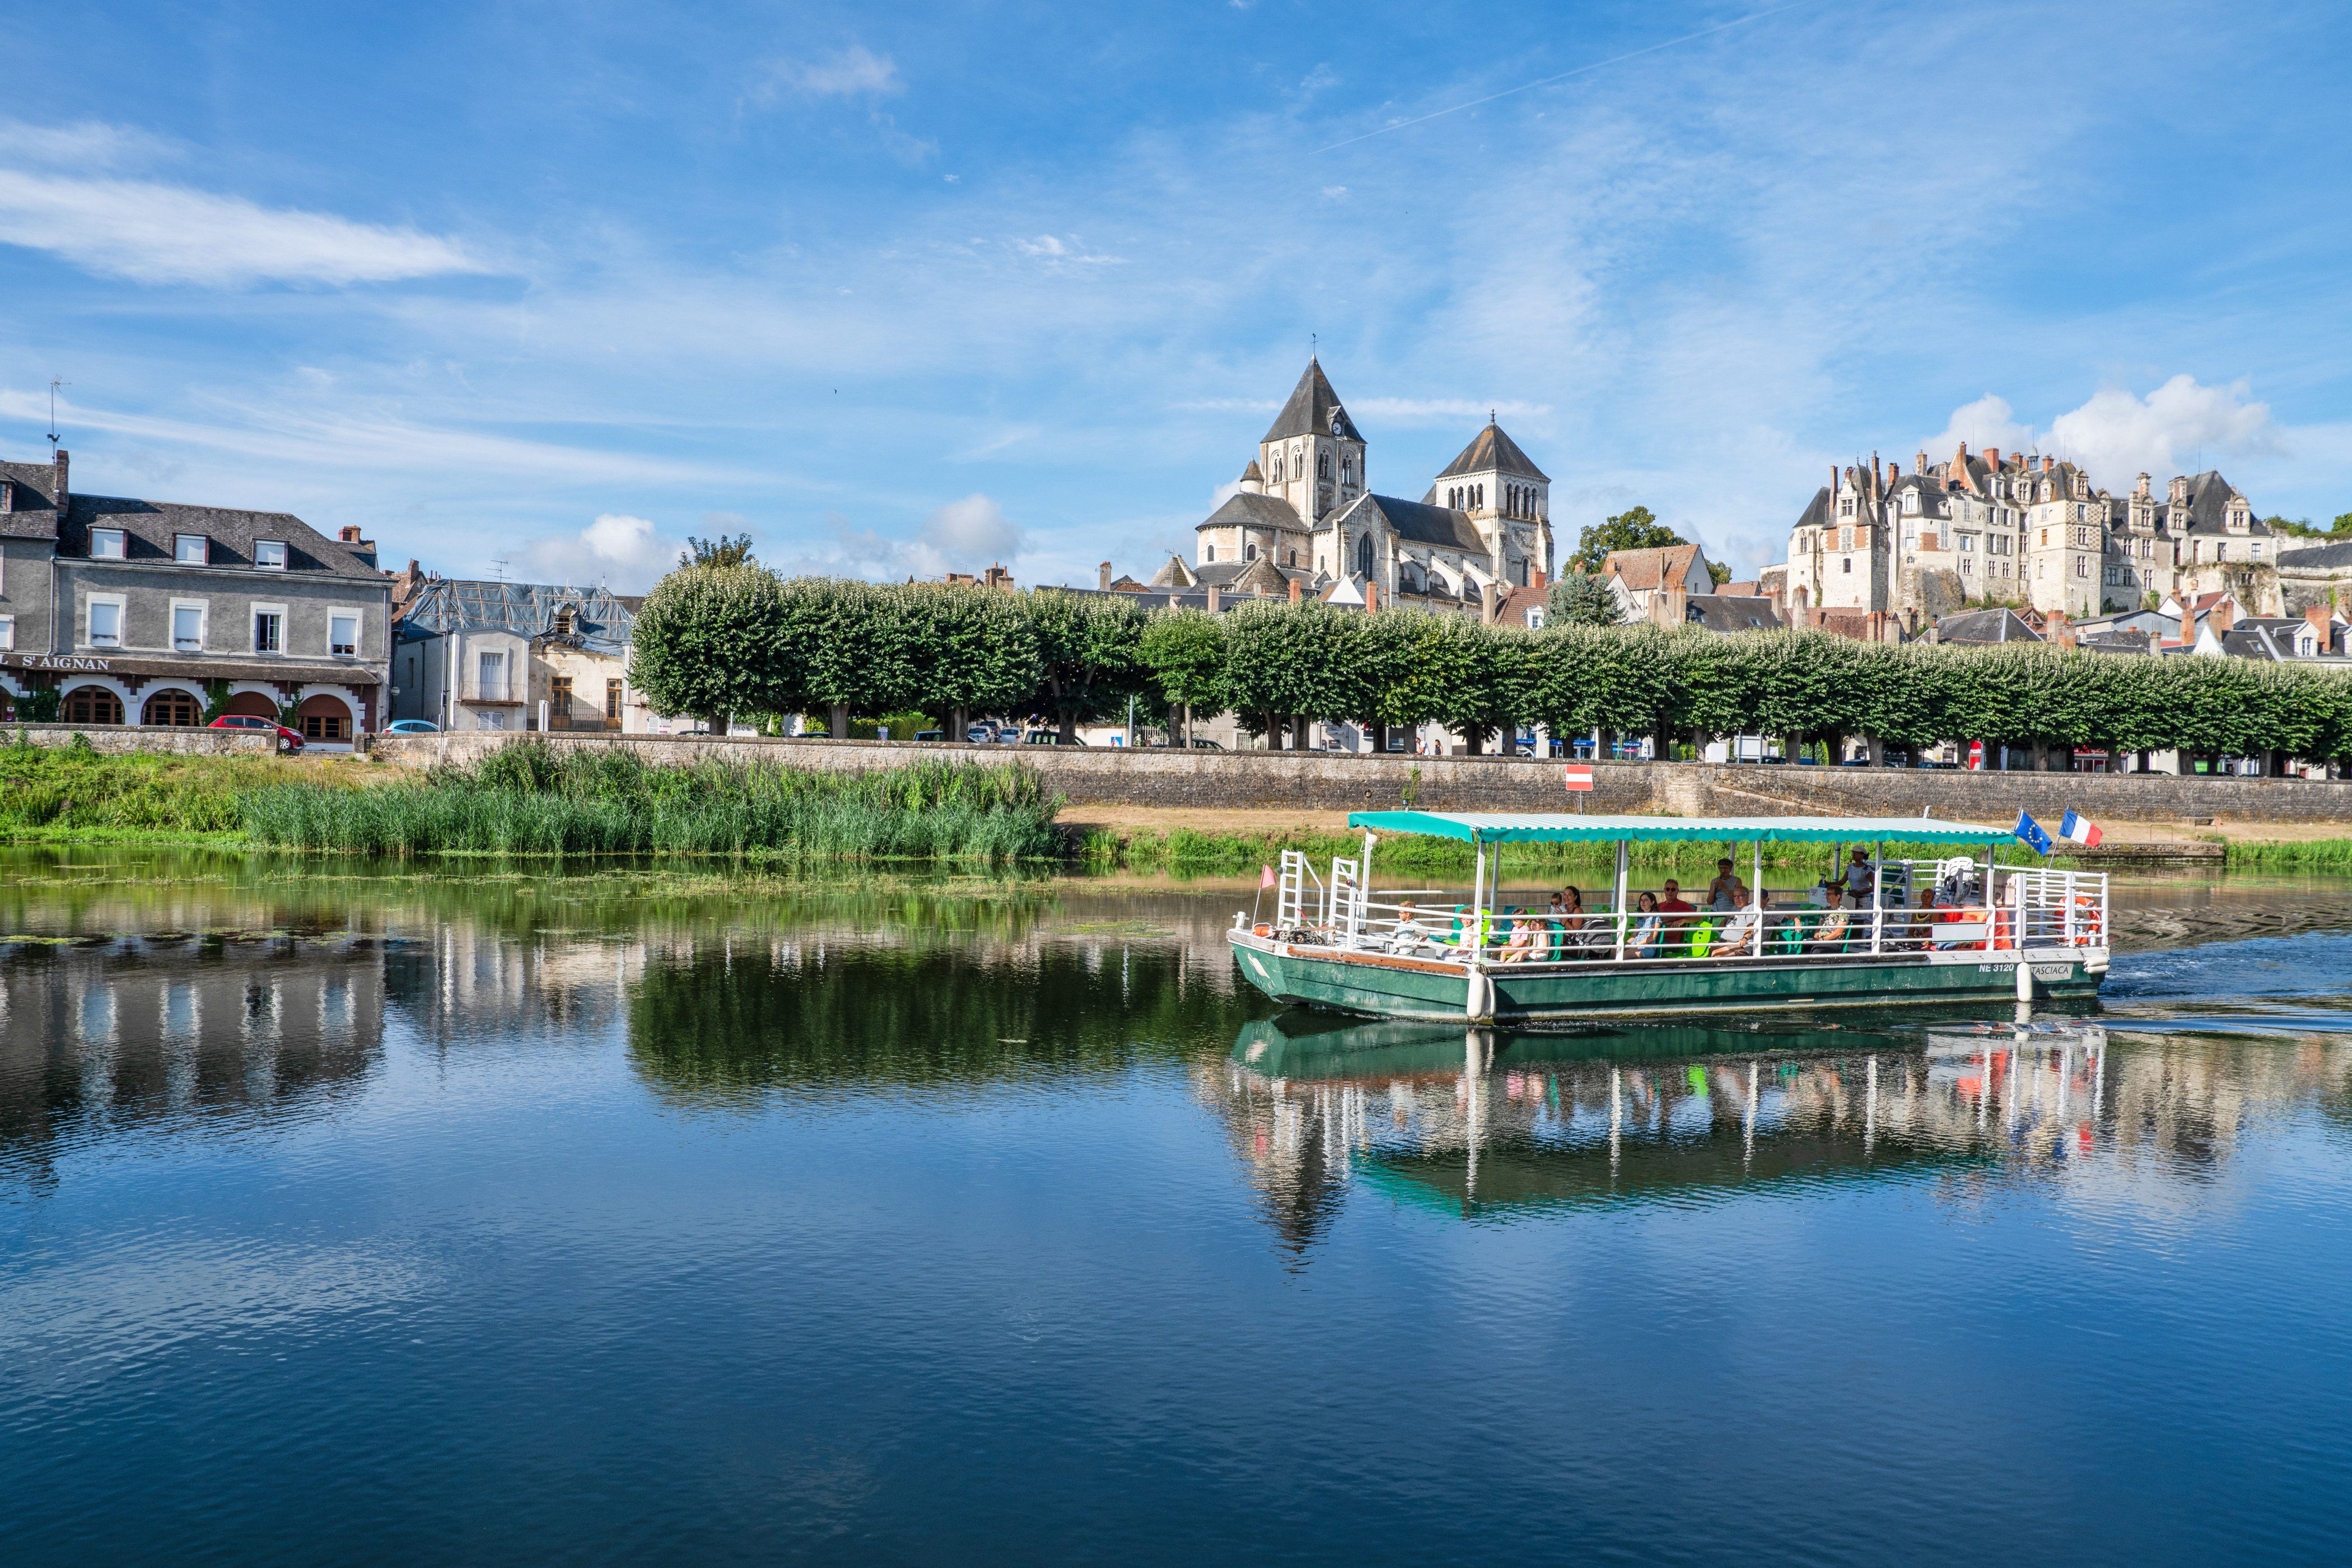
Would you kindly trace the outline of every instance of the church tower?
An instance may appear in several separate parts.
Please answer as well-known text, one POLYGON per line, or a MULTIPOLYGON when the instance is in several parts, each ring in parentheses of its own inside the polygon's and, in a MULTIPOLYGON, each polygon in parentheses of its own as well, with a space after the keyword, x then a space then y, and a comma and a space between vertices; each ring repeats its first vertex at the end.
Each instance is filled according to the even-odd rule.
POLYGON ((1431 494, 1432 503, 1465 513, 1492 554, 1492 571, 1508 586, 1530 586, 1536 573, 1550 574, 1552 547, 1549 507, 1549 479, 1490 416, 1490 422, 1437 478, 1431 494))
POLYGON ((1258 464, 1264 493, 1288 501, 1304 527, 1312 530, 1328 515, 1346 507, 1365 491, 1365 445, 1316 359, 1312 359, 1280 413, 1261 440, 1258 464))

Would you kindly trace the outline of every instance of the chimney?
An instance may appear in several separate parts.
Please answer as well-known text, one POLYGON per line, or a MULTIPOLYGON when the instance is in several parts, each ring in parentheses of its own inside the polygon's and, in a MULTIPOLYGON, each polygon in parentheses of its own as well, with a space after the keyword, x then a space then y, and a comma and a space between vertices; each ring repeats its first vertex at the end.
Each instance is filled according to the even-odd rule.
POLYGON ((58 525, 61 532, 68 509, 69 494, 69 453, 61 447, 56 450, 53 461, 53 496, 58 525))
POLYGON ((2146 472, 2138 473, 2133 492, 2136 498, 2147 499, 2150 497, 2151 476, 2146 472))
POLYGON ((1922 450, 1916 454, 1915 461, 1915 473, 1925 474, 1928 466, 1926 453, 1922 450))
POLYGON ((1112 584, 1112 563, 1107 561, 1100 563, 1098 567, 1098 586, 1101 590, 1108 591, 1112 584))
POLYGON ((1221 590, 1219 586, 1213 584, 1207 588, 1207 611, 1213 616, 1221 611, 1221 590))
POLYGON ((1988 465, 1995 470, 1999 470, 2001 461, 2000 449, 1996 447, 1987 448, 1985 456, 1988 465))
POLYGON ((1541 590, 1547 588, 1547 574, 1542 568, 1530 565, 1530 584, 1534 589, 1541 590))
POLYGON ((1290 603, 1296 605, 1301 602, 1302 596, 1301 582, 1294 576, 1288 583, 1288 595, 1290 603))
POLYGON ((2042 459, 2042 471, 2046 474, 2053 471, 2055 464, 2054 457, 2044 455, 2042 459))
POLYGON ((2216 603, 2209 613, 2208 619, 2217 637, 2226 634, 2232 626, 2235 617, 2235 607, 2233 599, 2225 595, 2216 603))
POLYGON ((1376 581, 1368 579, 1365 589, 1367 613, 1377 610, 1379 606, 1379 588, 1376 581))

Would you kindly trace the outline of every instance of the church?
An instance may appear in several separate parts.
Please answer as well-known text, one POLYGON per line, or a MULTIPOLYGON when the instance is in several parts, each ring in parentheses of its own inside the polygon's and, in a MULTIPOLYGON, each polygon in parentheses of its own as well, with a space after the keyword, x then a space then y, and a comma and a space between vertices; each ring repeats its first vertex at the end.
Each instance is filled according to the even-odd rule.
POLYGON ((1217 588, 1226 595, 1313 595, 1335 604, 1423 607, 1493 618, 1511 588, 1543 585, 1552 563, 1547 477, 1492 419, 1415 502, 1370 489, 1366 442, 1313 358, 1241 475, 1237 490, 1196 527, 1196 561, 1171 557, 1150 586, 1175 590, 1217 588))

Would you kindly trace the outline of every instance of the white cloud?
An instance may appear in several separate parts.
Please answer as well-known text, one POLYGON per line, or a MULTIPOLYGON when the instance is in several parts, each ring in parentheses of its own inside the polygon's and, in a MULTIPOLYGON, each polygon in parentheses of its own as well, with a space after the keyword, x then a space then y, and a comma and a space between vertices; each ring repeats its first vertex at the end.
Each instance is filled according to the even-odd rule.
POLYGON ((243 199, 151 182, 69 179, 0 169, 0 242, 53 252, 89 271, 151 284, 186 283, 226 289, 268 280, 342 284, 491 270, 453 241, 411 230, 357 223, 330 215, 267 208, 243 199))
POLYGON ((772 102, 782 87, 813 97, 840 97, 862 95, 895 95, 904 90, 893 59, 886 55, 877 55, 860 45, 854 45, 818 59, 807 61, 780 60, 770 65, 768 80, 753 90, 761 102, 772 102))
POLYGON ((1465 399, 1425 399, 1375 397, 1350 400, 1347 405, 1353 413, 1402 422, 1437 422, 1473 418, 1483 424, 1490 413, 1497 419, 1538 416, 1551 412, 1549 405, 1506 400, 1486 402, 1465 399))
POLYGON ((2242 379, 2226 386, 2206 386, 2184 373, 2174 376, 2143 398, 2121 390, 2105 390, 2053 421, 2046 447, 2087 469, 2095 483, 2120 491, 2142 470, 2162 479, 2190 467, 2210 467, 2218 458, 2267 455, 2278 449, 2269 405, 2249 401, 2250 384, 2242 379))
POLYGON ((1050 234, 1044 234, 1032 240, 1015 238, 1013 242, 1015 248, 1025 255, 1052 261, 1066 261, 1083 264, 1118 264, 1124 259, 1115 256, 1087 251, 1079 239, 1074 236, 1067 241, 1050 234))
POLYGON ((581 586, 603 584, 623 593, 646 589, 675 563, 682 547, 679 542, 659 536, 650 520, 625 514, 602 513, 572 540, 536 540, 526 547, 530 567, 540 578, 581 586))
MULTIPOLYGON (((1943 433, 1928 439, 1921 448, 1932 460, 1940 461, 1952 458, 1960 443, 1966 443, 1973 453, 1993 448, 2006 452, 2030 450, 2035 442, 2032 427, 2015 421, 2011 405, 2000 396, 1990 394, 1955 409, 1943 433)), ((1909 462, 1916 458, 1915 454, 1890 454, 1899 462, 1909 462)))
POLYGON ((982 566, 1017 556, 1023 548, 1022 531, 1006 518, 999 503, 978 492, 934 510, 922 525, 918 545, 932 556, 926 563, 929 571, 976 571, 982 566))
POLYGON ((0 159, 12 164, 85 172, 170 157, 175 151, 171 144, 140 131, 93 121, 56 127, 37 126, 9 119, 0 119, 0 159))

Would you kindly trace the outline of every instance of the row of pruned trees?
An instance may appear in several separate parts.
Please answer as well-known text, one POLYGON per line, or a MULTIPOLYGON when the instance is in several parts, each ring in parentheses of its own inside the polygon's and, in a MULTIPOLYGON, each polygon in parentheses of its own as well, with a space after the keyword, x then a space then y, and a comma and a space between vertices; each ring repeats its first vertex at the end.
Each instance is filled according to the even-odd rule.
POLYGON ((1457 733, 1473 752, 1520 724, 1541 723, 1556 732, 1685 742, 1742 732, 1837 745, 1853 737, 1904 749, 1958 739, 2039 750, 2064 746, 2327 759, 2352 755, 2352 678, 2330 669, 2232 659, 2113 656, 2032 645, 1987 648, 1861 644, 1811 631, 1721 637, 1702 631, 1559 624, 1536 631, 1405 609, 1366 614, 1311 603, 1249 602, 1222 615, 1156 609, 1129 596, 777 577, 754 566, 683 569, 662 580, 637 616, 632 679, 658 709, 719 719, 743 713, 829 712, 840 734, 852 712, 926 711, 954 734, 968 716, 1052 714, 1066 737, 1078 722, 1139 710, 1181 735, 1190 723, 1231 711, 1255 734, 1304 733, 1314 720, 1349 721, 1381 734, 1435 723, 1457 733))

